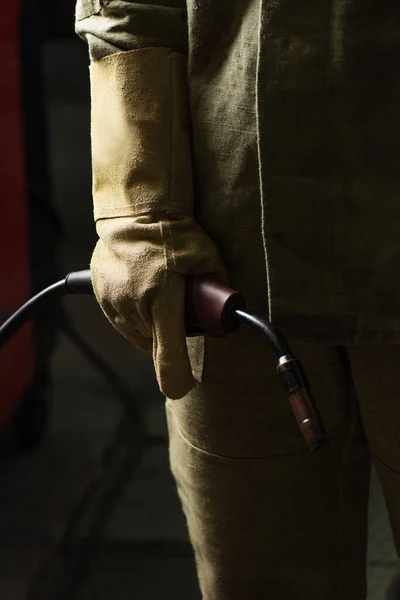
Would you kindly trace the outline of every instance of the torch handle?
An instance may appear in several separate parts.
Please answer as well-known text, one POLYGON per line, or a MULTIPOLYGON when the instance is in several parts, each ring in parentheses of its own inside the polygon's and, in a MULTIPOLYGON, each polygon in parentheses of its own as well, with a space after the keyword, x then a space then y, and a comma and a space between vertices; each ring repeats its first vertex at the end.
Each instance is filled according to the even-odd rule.
POLYGON ((235 319, 235 311, 239 309, 242 310, 245 308, 245 298, 241 293, 215 281, 209 277, 205 276, 188 276, 186 282, 186 306, 185 315, 186 331, 188 336, 202 335, 206 334, 212 337, 221 337, 238 329, 239 324, 235 319))
MULTIPOLYGON (((222 337, 237 330, 241 322, 236 311, 245 315, 245 298, 241 293, 215 281, 207 276, 195 277, 191 276, 186 279, 186 301, 185 314, 186 332, 188 336, 207 335, 214 337, 222 337)), ((293 412, 301 432, 311 451, 320 448, 324 441, 324 433, 307 380, 300 361, 291 354, 281 354, 277 369, 288 395, 293 412)), ((264 334, 271 343, 270 326, 265 323, 260 327, 259 319, 250 320, 253 328, 264 334)), ((289 348, 283 337, 285 348, 289 348)))

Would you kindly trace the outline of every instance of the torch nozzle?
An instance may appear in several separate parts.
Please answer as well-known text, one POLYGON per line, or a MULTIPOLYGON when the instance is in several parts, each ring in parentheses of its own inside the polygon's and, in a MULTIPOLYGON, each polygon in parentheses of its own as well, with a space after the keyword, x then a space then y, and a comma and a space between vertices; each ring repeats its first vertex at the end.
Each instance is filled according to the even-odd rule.
POLYGON ((285 355, 280 358, 277 368, 278 373, 280 376, 286 389, 293 412, 301 432, 310 450, 316 450, 322 447, 325 441, 325 435, 312 394, 311 394, 308 382, 300 361, 292 355, 285 355))

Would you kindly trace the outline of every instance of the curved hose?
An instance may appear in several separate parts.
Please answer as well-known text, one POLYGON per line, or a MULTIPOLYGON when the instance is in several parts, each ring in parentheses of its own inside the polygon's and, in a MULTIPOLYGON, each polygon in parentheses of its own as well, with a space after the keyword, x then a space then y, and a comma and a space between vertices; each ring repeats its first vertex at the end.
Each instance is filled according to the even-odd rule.
POLYGON ((93 294, 90 270, 84 270, 68 274, 64 279, 51 285, 40 292, 26 302, 0 326, 0 350, 16 332, 27 322, 43 309, 48 302, 53 300, 54 297, 60 297, 69 294, 80 293, 93 294))
MULTIPOLYGON (((206 334, 218 336, 234 331, 238 324, 242 324, 263 334, 274 350, 279 360, 277 371, 287 392, 293 412, 303 436, 312 451, 324 445, 325 436, 307 378, 300 361, 293 355, 288 344, 281 332, 267 321, 243 309, 245 305, 243 296, 238 292, 220 285, 211 279, 203 278, 188 279, 186 317, 195 325, 200 325, 206 334)), ((71 273, 62 280, 50 286, 30 299, 0 326, 0 350, 7 342, 19 329, 51 300, 55 297, 71 294, 93 294, 93 290, 90 269, 71 273)))

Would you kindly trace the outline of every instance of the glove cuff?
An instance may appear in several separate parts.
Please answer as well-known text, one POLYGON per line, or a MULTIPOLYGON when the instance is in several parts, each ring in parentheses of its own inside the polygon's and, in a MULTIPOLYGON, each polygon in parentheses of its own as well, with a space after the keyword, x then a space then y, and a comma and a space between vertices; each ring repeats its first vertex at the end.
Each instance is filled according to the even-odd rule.
POLYGON ((113 54, 91 64, 90 73, 92 106, 91 117, 94 220, 115 217, 133 216, 146 213, 193 214, 193 181, 190 137, 191 131, 187 84, 187 58, 166 48, 148 48, 113 54))

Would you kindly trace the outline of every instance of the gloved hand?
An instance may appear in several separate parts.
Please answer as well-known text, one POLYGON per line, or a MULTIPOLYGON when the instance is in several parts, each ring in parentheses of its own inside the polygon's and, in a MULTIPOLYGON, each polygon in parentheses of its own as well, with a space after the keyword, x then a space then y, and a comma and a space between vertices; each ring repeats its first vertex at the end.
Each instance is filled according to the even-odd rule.
POLYGON ((195 385, 186 345, 184 320, 185 278, 186 274, 208 274, 223 283, 229 283, 216 247, 193 218, 193 198, 189 116, 186 83, 186 58, 165 48, 150 48, 113 54, 93 63, 90 68, 92 107, 92 156, 94 212, 99 239, 92 257, 91 266, 94 291, 99 304, 114 327, 136 346, 152 355, 160 390, 171 399, 181 398, 195 385))

